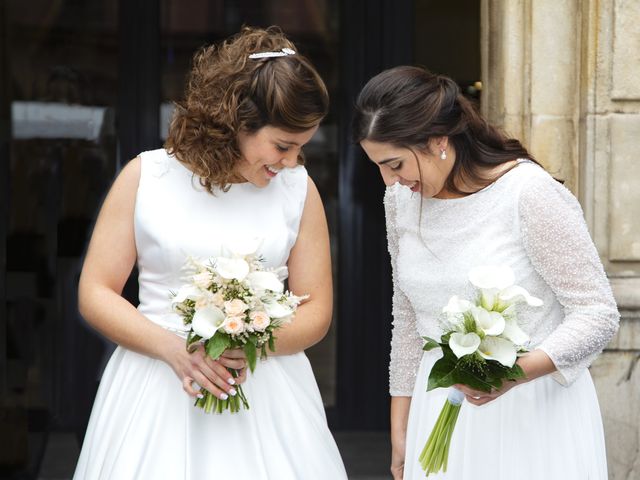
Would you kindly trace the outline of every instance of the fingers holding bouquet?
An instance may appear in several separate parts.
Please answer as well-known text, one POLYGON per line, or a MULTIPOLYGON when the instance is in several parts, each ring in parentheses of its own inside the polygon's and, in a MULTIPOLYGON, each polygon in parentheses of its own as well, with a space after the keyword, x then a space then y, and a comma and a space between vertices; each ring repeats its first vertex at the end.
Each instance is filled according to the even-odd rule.
MULTIPOLYGON (((225 400, 230 396, 234 396, 238 393, 234 385, 242 382, 233 375, 221 361, 211 359, 206 353, 203 345, 199 345, 191 351, 187 353, 187 357, 176 370, 182 381, 183 388, 190 396, 201 398, 202 394, 200 390, 202 388, 216 397, 225 400)), ((243 369, 245 364, 244 360, 238 359, 231 362, 233 368, 243 369)))
POLYGON ((465 396, 465 400, 474 405, 481 406, 496 399, 518 384, 517 380, 512 380, 510 381, 505 381, 500 388, 494 388, 489 392, 474 389, 462 384, 456 384, 452 386, 462 392, 465 396))

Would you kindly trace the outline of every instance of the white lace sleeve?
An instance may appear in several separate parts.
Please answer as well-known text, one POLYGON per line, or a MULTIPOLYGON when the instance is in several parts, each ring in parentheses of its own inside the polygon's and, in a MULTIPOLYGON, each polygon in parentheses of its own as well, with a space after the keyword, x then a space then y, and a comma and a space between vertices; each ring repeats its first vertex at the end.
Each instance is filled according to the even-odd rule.
POLYGON ((553 291, 564 310, 563 322, 537 347, 549 355, 557 369, 552 376, 561 384, 570 385, 583 369, 588 367, 617 331, 619 320, 619 313, 607 278, 595 247, 591 239, 578 201, 565 187, 546 174, 541 172, 528 180, 521 193, 519 204, 519 214, 523 243, 534 268, 553 291))
POLYGON ((422 348, 424 343, 417 330, 415 313, 408 299, 399 287, 397 275, 398 237, 396 218, 396 201, 392 186, 386 190, 384 202, 385 206, 388 247, 390 253, 393 279, 393 296, 392 305, 393 323, 389 372, 390 396, 412 396, 417 372, 423 352, 422 348))

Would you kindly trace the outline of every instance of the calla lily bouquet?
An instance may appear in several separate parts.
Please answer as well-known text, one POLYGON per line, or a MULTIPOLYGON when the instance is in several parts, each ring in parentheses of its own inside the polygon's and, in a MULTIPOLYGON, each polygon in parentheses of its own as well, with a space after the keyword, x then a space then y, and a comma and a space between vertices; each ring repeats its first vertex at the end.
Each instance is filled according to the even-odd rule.
MULTIPOLYGON (((258 353, 262 359, 267 357, 267 350, 275 351, 275 331, 292 320, 298 305, 308 296, 297 296, 285 290, 282 281, 287 275, 286 266, 272 271, 263 268, 263 259, 255 254, 260 244, 259 238, 235 242, 229 249, 231 256, 211 258, 204 263, 191 258, 187 262, 189 282, 173 295, 172 305, 175 312, 182 316, 185 325, 191 326, 186 341, 187 349, 193 351, 199 343, 203 344, 207 355, 216 361, 227 349, 242 348, 245 353, 249 369, 253 372, 256 366, 258 353)), ((237 385, 236 395, 224 400, 218 398, 203 388, 199 389, 202 396, 196 402, 196 406, 204 409, 206 413, 230 410, 233 414, 243 408, 250 409, 241 385, 237 385)), ((235 377, 238 372, 230 370, 235 377)))
MULTIPOLYGON (((453 295, 443 310, 445 316, 443 334, 439 342, 425 336, 424 351, 441 348, 444 356, 435 362, 429 376, 427 390, 459 384, 463 384, 477 390, 489 392, 502 386, 504 381, 514 381, 525 376, 523 371, 516 363, 518 354, 525 352, 530 339, 517 323, 516 306, 523 302, 534 307, 541 306, 543 301, 532 296, 523 288, 516 285, 513 271, 508 267, 484 266, 471 269, 468 280, 479 290, 474 303, 453 295)), ((447 469, 449 446, 464 396, 459 390, 451 387, 447 400, 419 458, 421 465, 427 476, 447 469)))

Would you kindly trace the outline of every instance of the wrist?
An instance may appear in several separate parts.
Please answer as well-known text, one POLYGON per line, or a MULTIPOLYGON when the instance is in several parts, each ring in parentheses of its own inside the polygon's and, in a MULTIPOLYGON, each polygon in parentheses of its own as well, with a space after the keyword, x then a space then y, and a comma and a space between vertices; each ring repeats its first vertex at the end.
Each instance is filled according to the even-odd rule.
POLYGON ((547 354, 543 350, 536 349, 525 354, 518 358, 517 363, 522 369, 525 375, 525 378, 518 380, 518 383, 525 383, 550 373, 556 370, 555 366, 547 354))

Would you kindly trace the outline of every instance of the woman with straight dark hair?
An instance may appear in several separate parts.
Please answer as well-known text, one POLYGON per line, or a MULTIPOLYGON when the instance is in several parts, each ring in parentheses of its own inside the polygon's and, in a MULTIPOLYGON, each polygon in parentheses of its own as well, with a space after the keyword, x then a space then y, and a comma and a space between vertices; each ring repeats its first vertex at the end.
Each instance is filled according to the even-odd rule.
POLYGON ((575 197, 548 174, 516 139, 510 139, 485 121, 451 79, 414 67, 399 67, 380 73, 368 82, 357 99, 353 130, 355 139, 379 168, 387 189, 384 201, 394 284, 392 349, 390 367, 392 470, 394 480, 425 478, 418 459, 448 394, 445 388, 426 391, 428 376, 441 351, 422 352, 423 336, 440 339, 442 310, 452 295, 473 299, 474 290, 467 277, 471 268, 490 265, 511 267, 518 284, 545 302, 542 308, 526 308, 517 315, 522 328, 530 338, 529 351, 516 361, 527 376, 486 393, 458 384, 454 386, 466 395, 451 442, 447 472, 431 477, 461 480, 507 479, 528 480, 606 480, 607 471, 602 422, 593 383, 587 368, 617 331, 619 315, 607 278, 575 197))
POLYGON ((102 206, 90 243, 80 279, 79 301, 82 314, 93 327, 119 345, 108 363, 99 388, 74 478, 80 480, 327 479, 346 479, 340 455, 328 427, 318 387, 304 350, 322 339, 329 328, 332 312, 332 290, 327 224, 318 191, 302 164, 302 146, 310 140, 328 110, 327 88, 311 64, 277 28, 246 29, 218 45, 203 48, 195 55, 185 99, 177 108, 164 149, 145 152, 125 165, 102 206), (183 267, 188 257, 203 259, 227 255, 233 241, 248 241, 262 239, 257 253, 266 269, 288 270, 290 290, 311 296, 297 311, 295 321, 277 330, 276 351, 247 378, 245 354, 239 349, 226 350, 217 361, 208 356, 201 345, 193 352, 186 350, 185 338, 189 329, 172 309, 170 295, 185 284, 183 267), (200 386, 223 401, 235 395, 240 382, 252 408, 234 413, 208 414, 193 405, 200 386), (136 309, 120 295, 135 263, 139 271, 139 305, 136 309), (228 369, 239 371, 237 379, 228 369))

